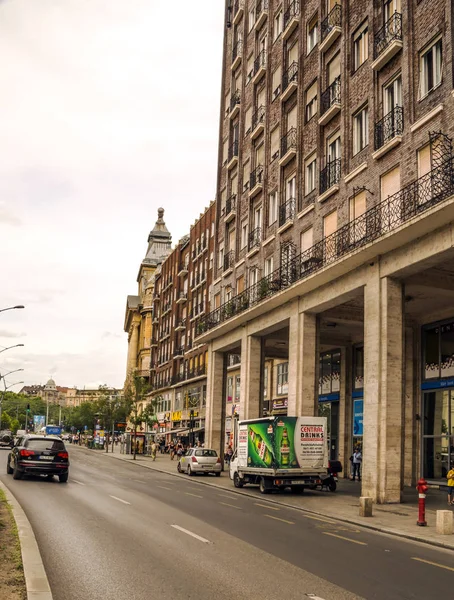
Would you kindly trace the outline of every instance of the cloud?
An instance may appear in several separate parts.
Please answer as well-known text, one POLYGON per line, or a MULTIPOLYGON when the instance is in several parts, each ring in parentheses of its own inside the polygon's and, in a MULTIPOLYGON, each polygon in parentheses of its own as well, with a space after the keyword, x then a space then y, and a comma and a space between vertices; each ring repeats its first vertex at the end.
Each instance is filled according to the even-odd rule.
POLYGON ((107 331, 101 335, 101 339, 118 338, 123 338, 123 336, 119 333, 115 333, 107 331))
POLYGON ((4 330, 0 329, 0 338, 18 338, 23 337, 27 335, 25 332, 19 332, 4 330))
POLYGON ((22 225, 22 221, 11 209, 7 207, 5 202, 0 202, 0 223, 3 223, 7 225, 18 226, 22 225))

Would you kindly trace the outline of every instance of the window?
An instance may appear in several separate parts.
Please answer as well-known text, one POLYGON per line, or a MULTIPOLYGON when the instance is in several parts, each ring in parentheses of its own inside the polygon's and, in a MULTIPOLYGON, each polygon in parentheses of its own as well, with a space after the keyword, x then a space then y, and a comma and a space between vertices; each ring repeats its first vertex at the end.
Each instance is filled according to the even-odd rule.
POLYGON ((273 271, 273 257, 271 257, 265 260, 264 271, 265 276, 266 276, 270 275, 273 271))
POLYGON ((248 238, 248 225, 247 221, 243 221, 241 227, 241 248, 245 248, 247 246, 248 238))
POLYGON ((400 190, 400 167, 396 167, 381 177, 381 201, 396 193, 400 190))
POLYGON ((214 297, 214 307, 215 309, 219 308, 221 303, 221 299, 220 292, 218 293, 216 293, 214 297))
POLYGON ((305 193, 306 195, 312 192, 316 187, 316 154, 312 154, 305 162, 305 193))
POLYGON ((296 199, 296 175, 293 174, 293 175, 289 177, 286 181, 286 200, 296 199))
POLYGON ((355 155, 366 147, 368 146, 369 140, 368 111, 368 106, 365 106, 356 113, 353 118, 353 155, 355 155))
POLYGON ((317 14, 307 23, 307 53, 308 55, 317 43, 318 39, 318 27, 317 14))
POLYGON ((334 233, 337 229, 337 210, 334 211, 327 215, 323 219, 323 234, 325 238, 334 233))
POLYGON ((269 195, 269 209, 268 224, 270 225, 276 222, 277 221, 278 207, 278 194, 276 190, 269 195))
POLYGON ((328 163, 333 162, 340 158, 341 154, 341 147, 340 134, 336 133, 328 139, 327 144, 327 153, 328 163))
POLYGON ((430 148, 430 144, 428 144, 422 148, 418 150, 418 178, 422 177, 427 174, 431 171, 431 161, 430 148))
POLYGON ((246 81, 246 85, 250 82, 253 76, 254 59, 254 55, 250 54, 247 59, 246 81))
POLYGON ((392 16, 395 12, 400 13, 401 13, 401 0, 385 0, 384 5, 384 14, 383 12, 384 19, 384 23, 387 23, 392 16))
POLYGON ((388 114, 397 106, 402 107, 402 80, 400 75, 391 82, 385 85, 383 89, 383 113, 385 117, 388 114))
POLYGON ((353 59, 354 63, 353 67, 355 71, 367 60, 368 56, 368 27, 367 22, 356 31, 353 37, 353 59))
POLYGON ((232 289, 229 285, 225 290, 225 302, 229 302, 232 298, 232 289))
POLYGON ((260 205, 259 207, 254 210, 254 228, 256 229, 260 229, 262 225, 262 209, 260 205))
POLYGON ((281 91, 281 87, 282 71, 281 66, 279 65, 272 75, 272 100, 275 100, 279 95, 281 91))
POLYGON ((221 246, 219 250, 219 257, 218 268, 222 269, 223 268, 224 260, 224 248, 221 246))
POLYGON ((276 14, 274 18, 274 25, 273 40, 275 41, 278 39, 282 32, 283 24, 283 15, 282 10, 279 10, 276 14))
POLYGON ((248 31, 250 31, 253 29, 255 22, 255 6, 249 10, 248 27, 248 31))
POLYGON ((442 73, 442 41, 441 38, 430 46, 430 48, 422 52, 420 56, 420 98, 424 97, 432 90, 441 83, 442 73))
POLYGON ((277 385, 277 395, 284 395, 288 393, 288 362, 277 365, 277 375, 276 379, 277 385))
POLYGON ((362 191, 350 199, 349 214, 350 222, 358 218, 364 214, 366 210, 366 192, 362 191))
POLYGON ((225 138, 223 142, 223 164, 226 164, 228 160, 228 138, 225 138))
POLYGON ((251 286, 256 284, 258 280, 258 270, 256 267, 252 267, 249 271, 249 285, 251 286))
POLYGON ((301 248, 301 252, 305 252, 306 251, 313 246, 313 227, 310 227, 310 228, 301 233, 300 240, 301 248))
POLYGON ((306 121, 308 123, 317 112, 317 79, 306 91, 306 107, 305 111, 306 121))
POLYGON ((243 166, 243 191, 245 191, 249 188, 250 170, 250 161, 248 160, 243 166))
POLYGON ((279 133, 280 135, 279 126, 277 126, 271 133, 271 160, 273 160, 279 156, 279 150, 280 140, 279 133))
POLYGON ((236 294, 241 294, 244 290, 244 275, 242 275, 236 279, 236 294))

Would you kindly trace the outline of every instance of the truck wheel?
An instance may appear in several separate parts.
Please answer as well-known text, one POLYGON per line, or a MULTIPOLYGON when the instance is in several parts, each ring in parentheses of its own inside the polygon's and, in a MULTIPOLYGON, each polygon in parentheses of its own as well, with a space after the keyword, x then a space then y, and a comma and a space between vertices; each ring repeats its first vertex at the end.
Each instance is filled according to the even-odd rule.
POLYGON ((7 464, 6 469, 7 474, 13 474, 13 470, 10 465, 11 457, 11 455, 9 455, 7 460, 7 464))
POLYGON ((260 493, 265 494, 266 494, 270 493, 271 489, 267 487, 265 478, 263 476, 260 480, 259 487, 260 493))
POLYGON ((240 478, 238 472, 235 472, 233 478, 234 486, 237 488, 242 488, 244 484, 242 480, 240 478))
POLYGON ((337 485, 335 481, 334 481, 330 483, 328 487, 331 492, 335 492, 337 487, 337 485))

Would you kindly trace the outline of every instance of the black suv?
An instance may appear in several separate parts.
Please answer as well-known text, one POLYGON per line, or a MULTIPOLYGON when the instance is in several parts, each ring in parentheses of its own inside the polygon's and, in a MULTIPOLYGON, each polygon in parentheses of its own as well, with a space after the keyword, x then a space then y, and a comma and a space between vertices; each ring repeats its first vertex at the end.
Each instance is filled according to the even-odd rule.
POLYGON ((7 473, 12 474, 14 479, 21 479, 24 474, 46 475, 51 479, 54 475, 58 476, 61 483, 67 482, 69 474, 69 455, 63 442, 60 438, 53 436, 44 436, 28 434, 20 437, 17 441, 11 452, 8 456, 7 465, 7 473))

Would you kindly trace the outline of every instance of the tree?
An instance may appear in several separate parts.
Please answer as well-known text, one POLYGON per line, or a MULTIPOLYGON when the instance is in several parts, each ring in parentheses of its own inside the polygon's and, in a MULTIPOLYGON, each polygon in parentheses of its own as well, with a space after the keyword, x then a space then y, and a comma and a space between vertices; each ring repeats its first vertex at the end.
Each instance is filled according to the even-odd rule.
POLYGON ((0 427, 0 430, 7 429, 7 430, 11 430, 11 418, 9 414, 5 411, 2 411, 0 427))
MULTIPOLYGON (((101 395, 95 404, 98 412, 102 417, 104 429, 108 431, 111 426, 112 439, 113 441, 114 430, 116 421, 123 421, 127 419, 128 415, 131 411, 131 404, 125 397, 114 393, 105 386, 100 386, 101 395)), ((108 452, 108 443, 106 443, 106 452, 108 452)), ((112 444, 112 452, 113 450, 113 442, 112 444)))
POLYGON ((130 386, 126 389, 125 396, 126 401, 130 403, 130 413, 128 419, 133 426, 133 459, 136 460, 137 434, 137 427, 146 424, 151 426, 154 422, 152 418, 154 415, 155 402, 146 398, 147 394, 151 391, 151 387, 146 379, 134 374, 131 380, 130 386), (143 404, 146 402, 147 404, 144 408, 143 404))

